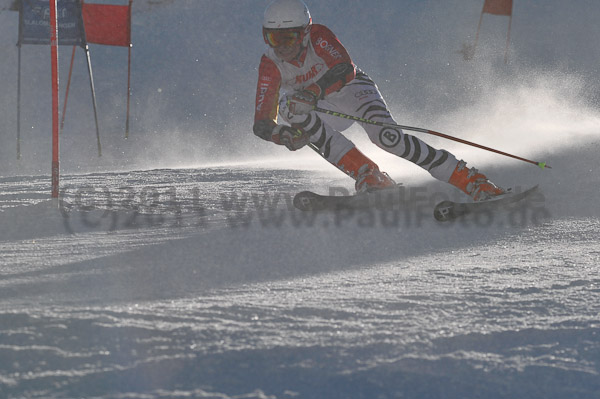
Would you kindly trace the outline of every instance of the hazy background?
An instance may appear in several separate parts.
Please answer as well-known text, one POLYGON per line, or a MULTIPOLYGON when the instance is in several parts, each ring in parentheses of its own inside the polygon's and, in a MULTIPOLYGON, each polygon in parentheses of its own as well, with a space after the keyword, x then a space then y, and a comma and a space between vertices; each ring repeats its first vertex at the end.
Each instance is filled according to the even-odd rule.
MULTIPOLYGON (((465 61, 459 50, 473 42, 484 0, 402 1, 307 0, 314 22, 326 24, 338 35, 358 66, 376 80, 399 123, 429 128, 499 147, 523 155, 540 154, 544 159, 555 150, 578 145, 579 134, 598 132, 598 63, 600 52, 599 2, 591 0, 514 1, 509 65, 503 63, 508 17, 485 14, 475 60, 465 61)), ((131 130, 129 140, 124 139, 126 93, 127 48, 90 45, 98 103, 104 157, 97 158, 91 98, 83 49, 77 51, 65 126, 61 136, 61 169, 64 174, 101 170, 191 166, 289 155, 286 150, 262 141, 252 134, 253 109, 258 63, 265 47, 261 35, 262 14, 269 1, 137 0, 133 2, 133 37, 131 130)), ((50 53, 48 47, 27 45, 22 47, 22 160, 16 161, 16 112, 18 12, 0 11, 0 170, 2 175, 50 174, 50 53)), ((60 46, 61 108, 72 48, 60 46)), ((479 162, 501 162, 500 158, 478 152, 471 155, 479 162)), ((423 137, 434 145, 456 150, 452 143, 423 137)), ((361 144, 367 139, 354 127, 350 137, 361 144)), ((468 157, 471 152, 460 145, 458 156, 468 157)), ((384 165, 392 161, 378 152, 384 165)))

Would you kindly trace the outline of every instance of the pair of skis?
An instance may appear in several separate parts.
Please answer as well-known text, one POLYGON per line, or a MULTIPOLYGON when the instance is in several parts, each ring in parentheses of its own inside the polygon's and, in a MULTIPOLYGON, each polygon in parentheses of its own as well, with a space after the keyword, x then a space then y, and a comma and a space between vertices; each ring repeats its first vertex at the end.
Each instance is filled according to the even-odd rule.
MULTIPOLYGON (((399 189, 398 186, 370 193, 366 193, 344 196, 321 195, 310 191, 304 191, 295 195, 293 203, 296 208, 302 211, 320 211, 344 209, 364 209, 378 207, 387 208, 400 205, 399 189)), ((526 198, 538 189, 537 185, 519 193, 511 192, 486 200, 475 202, 456 202, 447 200, 439 203, 434 207, 433 214, 434 218, 441 222, 447 222, 469 214, 489 210, 499 209, 506 205, 518 202, 526 198)))

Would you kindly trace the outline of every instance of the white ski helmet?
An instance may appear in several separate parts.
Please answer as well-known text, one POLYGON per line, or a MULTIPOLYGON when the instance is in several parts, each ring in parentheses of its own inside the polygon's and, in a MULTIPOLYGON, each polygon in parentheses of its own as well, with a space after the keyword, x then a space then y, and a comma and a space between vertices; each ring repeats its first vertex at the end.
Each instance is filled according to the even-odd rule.
POLYGON ((263 28, 268 29, 305 28, 311 24, 312 20, 308 8, 304 2, 300 0, 275 0, 265 10, 263 22, 263 28))

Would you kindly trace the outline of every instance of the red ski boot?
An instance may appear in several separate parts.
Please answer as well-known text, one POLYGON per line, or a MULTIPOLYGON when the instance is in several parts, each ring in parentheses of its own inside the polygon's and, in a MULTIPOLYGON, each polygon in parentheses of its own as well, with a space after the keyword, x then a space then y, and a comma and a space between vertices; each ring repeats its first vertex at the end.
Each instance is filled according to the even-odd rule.
POLYGON ((353 148, 347 152, 337 164, 340 169, 356 180, 355 188, 358 193, 375 191, 381 189, 393 186, 396 184, 385 172, 381 172, 376 164, 363 154, 357 148, 353 148))
POLYGON ((484 174, 478 172, 478 170, 474 168, 466 168, 466 163, 463 161, 459 161, 455 170, 449 179, 449 183, 455 186, 470 196, 476 201, 480 201, 492 198, 492 197, 506 193, 507 191, 497 186, 489 180, 487 178, 484 174))

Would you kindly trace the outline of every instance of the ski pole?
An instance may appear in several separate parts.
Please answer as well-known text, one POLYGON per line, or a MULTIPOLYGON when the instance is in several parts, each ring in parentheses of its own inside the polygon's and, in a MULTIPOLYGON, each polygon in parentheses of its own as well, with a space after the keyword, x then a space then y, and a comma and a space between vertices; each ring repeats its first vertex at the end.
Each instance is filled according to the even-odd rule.
POLYGON ((330 110, 325 109, 318 107, 314 107, 315 111, 329 115, 351 120, 367 124, 385 127, 397 128, 405 130, 414 131, 432 135, 444 138, 461 143, 485 150, 519 160, 536 165, 542 169, 546 168, 551 169, 551 167, 544 162, 537 162, 501 151, 475 143, 438 132, 426 129, 396 124, 380 122, 330 110))

